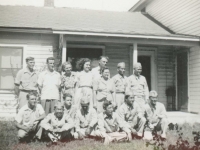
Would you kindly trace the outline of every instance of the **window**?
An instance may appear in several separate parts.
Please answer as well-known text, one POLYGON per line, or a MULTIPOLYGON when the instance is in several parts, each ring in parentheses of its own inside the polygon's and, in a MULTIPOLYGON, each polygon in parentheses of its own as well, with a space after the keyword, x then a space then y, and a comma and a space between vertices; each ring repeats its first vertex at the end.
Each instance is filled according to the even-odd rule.
POLYGON ((22 68, 22 62, 23 48, 21 47, 0 47, 0 89, 3 90, 10 90, 14 89, 14 80, 18 71, 22 68))

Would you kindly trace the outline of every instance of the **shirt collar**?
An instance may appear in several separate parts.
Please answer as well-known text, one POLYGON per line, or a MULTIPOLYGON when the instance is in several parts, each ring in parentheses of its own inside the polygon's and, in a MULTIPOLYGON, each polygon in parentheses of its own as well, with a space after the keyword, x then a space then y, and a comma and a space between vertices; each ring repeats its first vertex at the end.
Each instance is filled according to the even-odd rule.
POLYGON ((27 105, 26 103, 25 108, 24 110, 35 111, 37 106, 37 103, 36 106, 32 109, 31 110, 28 106, 28 103, 27 105))
POLYGON ((103 118, 106 119, 112 119, 113 118, 113 114, 110 116, 108 116, 104 111, 103 114, 103 118))
POLYGON ((45 74, 56 74, 57 73, 54 69, 53 72, 51 72, 47 69, 45 72, 45 74))
POLYGON ((30 71, 28 67, 26 67, 24 71, 24 73, 34 74, 35 72, 34 68, 32 73, 31 71, 30 71))

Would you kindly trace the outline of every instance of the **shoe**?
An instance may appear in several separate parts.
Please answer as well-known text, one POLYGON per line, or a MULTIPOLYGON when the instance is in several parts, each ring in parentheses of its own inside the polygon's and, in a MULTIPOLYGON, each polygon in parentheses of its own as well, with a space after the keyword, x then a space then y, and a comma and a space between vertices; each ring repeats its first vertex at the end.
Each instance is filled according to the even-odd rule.
POLYGON ((162 133, 161 136, 161 138, 166 139, 166 133, 162 133))

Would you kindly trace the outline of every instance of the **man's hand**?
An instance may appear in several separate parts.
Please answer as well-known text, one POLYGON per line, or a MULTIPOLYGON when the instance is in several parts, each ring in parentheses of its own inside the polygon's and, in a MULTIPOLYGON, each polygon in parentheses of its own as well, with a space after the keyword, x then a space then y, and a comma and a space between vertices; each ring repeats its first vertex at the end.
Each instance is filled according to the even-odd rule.
POLYGON ((92 131, 91 127, 88 127, 85 132, 86 135, 90 135, 91 131, 92 131))
POLYGON ((84 136, 80 131, 76 132, 78 133, 79 139, 84 139, 84 136))

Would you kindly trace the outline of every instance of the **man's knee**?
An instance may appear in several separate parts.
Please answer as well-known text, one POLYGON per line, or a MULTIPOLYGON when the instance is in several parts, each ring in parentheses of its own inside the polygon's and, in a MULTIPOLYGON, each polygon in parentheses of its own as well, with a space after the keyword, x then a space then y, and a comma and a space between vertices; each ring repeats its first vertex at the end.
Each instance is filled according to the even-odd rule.
POLYGON ((146 118, 145 117, 141 117, 140 120, 141 123, 146 123, 146 118))
POLYGON ((164 125, 168 124, 168 119, 166 118, 162 118, 161 120, 161 124, 166 124, 164 125))
POLYGON ((21 139, 26 137, 27 136, 27 132, 23 130, 18 130, 18 138, 21 139))

